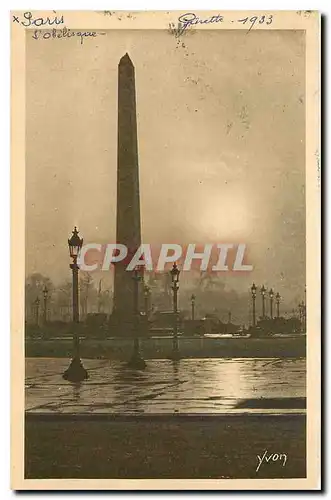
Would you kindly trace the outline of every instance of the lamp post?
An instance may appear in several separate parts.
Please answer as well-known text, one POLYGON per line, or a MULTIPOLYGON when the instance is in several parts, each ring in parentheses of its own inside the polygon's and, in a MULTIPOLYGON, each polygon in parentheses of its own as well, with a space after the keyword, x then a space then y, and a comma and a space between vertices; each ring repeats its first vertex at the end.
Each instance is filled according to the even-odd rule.
POLYGON ((193 293, 191 296, 191 318, 193 322, 195 319, 195 305, 196 297, 193 293))
POLYGON ((140 316, 139 305, 139 284, 142 279, 141 275, 139 273, 139 269, 137 266, 133 272, 132 278, 134 283, 133 304, 133 314, 134 336, 134 341, 133 352, 130 361, 128 362, 128 366, 133 369, 141 370, 145 369, 147 365, 142 357, 140 352, 139 331, 140 316))
POLYGON ((105 298, 106 305, 105 310, 106 310, 108 314, 109 314, 111 310, 111 306, 110 302, 111 298, 111 290, 107 289, 106 291, 105 289, 106 299, 105 298))
POLYGON ((275 297, 276 299, 277 314, 277 318, 281 317, 280 316, 280 303, 281 297, 279 293, 277 292, 275 297))
POLYGON ((299 314, 300 328, 302 332, 303 316, 302 303, 300 303, 298 304, 299 314))
POLYGON ((102 307, 102 279, 99 280, 98 295, 98 300, 97 305, 98 309, 98 313, 100 313, 103 308, 102 307))
POLYGON ((304 307, 304 331, 306 334, 307 328, 307 295, 306 286, 305 284, 305 289, 304 296, 305 294, 304 307))
POLYGON ((48 293, 49 293, 47 288, 48 287, 44 286, 43 293, 44 303, 43 320, 44 325, 46 325, 47 321, 47 309, 48 293))
POLYGON ((272 289, 272 287, 269 291, 270 307, 270 318, 273 319, 273 303, 274 293, 272 289))
POLYGON ((178 268, 176 263, 174 263, 172 268, 170 272, 172 282, 173 298, 173 314, 174 320, 173 318, 174 323, 173 332, 173 343, 172 350, 171 359, 176 360, 175 361, 180 359, 180 356, 178 342, 178 300, 179 278, 180 271, 178 268))
POLYGON ((256 310, 255 306, 256 296, 257 288, 255 284, 256 283, 253 283, 251 288, 252 300, 252 304, 253 322, 253 327, 257 326, 256 325, 256 310))
POLYGON ((146 283, 144 286, 144 306, 146 318, 147 319, 149 318, 150 304, 150 289, 148 285, 146 283))
POLYGON ((35 305, 36 324, 38 327, 39 325, 39 311, 40 301, 39 297, 37 297, 34 303, 35 305))
POLYGON ((78 330, 79 318, 79 297, 78 276, 79 266, 77 262, 78 257, 84 241, 79 237, 79 233, 76 226, 70 239, 68 239, 69 252, 73 262, 69 265, 72 272, 72 276, 73 284, 72 288, 73 320, 73 357, 68 369, 64 372, 63 377, 66 380, 73 382, 80 382, 88 378, 88 374, 86 370, 83 366, 80 358, 79 345, 79 334, 78 330))
POLYGON ((299 302, 299 317, 301 325, 301 331, 304 332, 306 331, 306 307, 304 302, 303 300, 300 304, 299 302))
POLYGON ((266 289, 263 284, 263 286, 261 288, 262 304, 262 319, 266 318, 265 317, 265 295, 267 290, 266 289))

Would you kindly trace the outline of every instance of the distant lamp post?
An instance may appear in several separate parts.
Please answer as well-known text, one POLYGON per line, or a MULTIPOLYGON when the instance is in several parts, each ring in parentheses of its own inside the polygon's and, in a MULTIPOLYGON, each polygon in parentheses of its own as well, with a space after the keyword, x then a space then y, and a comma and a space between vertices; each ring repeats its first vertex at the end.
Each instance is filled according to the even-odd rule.
POLYGON ((34 303, 35 307, 35 321, 37 326, 39 326, 39 311, 40 301, 39 297, 37 297, 34 303))
POLYGON ((299 315, 300 327, 302 331, 303 318, 302 303, 299 303, 298 306, 299 311, 299 315))
POLYGON ((265 317, 265 299, 266 291, 267 291, 265 287, 264 288, 264 284, 261 288, 262 305, 262 319, 266 318, 265 317))
POLYGON ((277 318, 281 317, 280 316, 280 303, 281 297, 279 293, 277 291, 275 298, 276 298, 277 318))
POLYGON ((304 306, 304 333, 307 333, 307 307, 305 303, 304 306))
POLYGON ((69 253, 73 262, 70 265, 72 272, 73 287, 72 285, 73 323, 73 340, 74 338, 73 347, 73 357, 68 369, 64 372, 63 377, 66 380, 73 382, 80 382, 89 378, 86 370, 83 366, 80 357, 78 323, 79 325, 79 298, 78 275, 79 267, 77 263, 77 260, 83 244, 83 239, 79 238, 79 233, 76 226, 70 239, 68 239, 69 253))
POLYGON ((256 325, 256 303, 255 305, 256 299, 257 288, 255 284, 256 283, 253 283, 251 288, 252 300, 252 305, 253 323, 253 327, 257 326, 256 325))
POLYGON ((269 291, 270 307, 270 318, 273 319, 273 305, 274 293, 272 289, 272 287, 269 291))
POLYGON ((47 322, 47 306, 48 296, 49 292, 46 286, 44 286, 43 293, 44 303, 43 318, 43 322, 45 326, 47 322))
POLYGON ((196 297, 193 293, 191 296, 191 318, 193 322, 195 319, 195 305, 196 297))
POLYGON ((301 331, 304 332, 306 331, 306 307, 304 302, 303 300, 300 304, 299 302, 299 317, 301 325, 301 331))
POLYGON ((103 308, 102 299, 102 279, 99 280, 98 294, 97 307, 97 308, 99 314, 103 308))
POLYGON ((128 364, 129 367, 133 369, 142 370, 146 368, 146 363, 142 357, 140 351, 139 330, 140 322, 139 299, 139 284, 142 278, 137 267, 133 272, 132 278, 134 283, 134 289, 133 300, 134 298, 133 307, 134 336, 134 343, 132 356, 128 364))
POLYGON ((174 263, 172 268, 170 272, 172 282, 173 298, 173 314, 174 320, 173 318, 174 323, 173 332, 173 342, 171 359, 175 360, 179 360, 180 356, 178 342, 178 300, 179 278, 180 271, 178 268, 176 263, 174 263))
POLYGON ((144 306, 146 318, 147 319, 149 318, 150 304, 150 296, 151 294, 149 286, 146 283, 144 286, 144 306))
POLYGON ((304 331, 306 334, 307 328, 307 293, 306 286, 305 284, 305 288, 304 295, 305 293, 304 308, 304 331))

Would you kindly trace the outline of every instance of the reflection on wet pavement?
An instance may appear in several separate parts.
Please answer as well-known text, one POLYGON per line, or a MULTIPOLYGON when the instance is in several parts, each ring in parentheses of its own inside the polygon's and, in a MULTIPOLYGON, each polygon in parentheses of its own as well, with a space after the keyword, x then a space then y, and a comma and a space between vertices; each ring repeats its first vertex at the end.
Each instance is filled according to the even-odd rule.
MULTIPOLYGON (((305 374, 306 364, 304 359, 251 359, 247 358, 225 359, 184 359, 178 362, 167 360, 148 360, 147 370, 138 373, 127 368, 125 363, 117 361, 99 360, 83 360, 84 366, 89 371, 90 379, 79 386, 62 380, 62 374, 68 365, 68 359, 50 358, 27 358, 26 363, 26 410, 35 413, 108 413, 112 414, 191 413, 214 413, 261 412, 261 409, 238 409, 240 402, 248 399, 269 398, 305 398, 305 374)), ((291 412, 291 408, 277 412, 291 412)), ((274 411, 270 409, 262 411, 269 413, 274 411)))

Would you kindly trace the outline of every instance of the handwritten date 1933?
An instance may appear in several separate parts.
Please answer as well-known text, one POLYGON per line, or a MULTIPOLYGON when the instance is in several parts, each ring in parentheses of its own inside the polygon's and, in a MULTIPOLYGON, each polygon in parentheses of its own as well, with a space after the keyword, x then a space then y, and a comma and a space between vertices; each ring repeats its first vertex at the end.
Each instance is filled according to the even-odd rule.
POLYGON ((272 23, 273 19, 273 15, 264 15, 260 16, 256 16, 248 17, 241 19, 237 21, 244 24, 248 23, 250 24, 249 28, 248 32, 249 31, 253 28, 256 23, 260 24, 264 24, 268 25, 272 23))

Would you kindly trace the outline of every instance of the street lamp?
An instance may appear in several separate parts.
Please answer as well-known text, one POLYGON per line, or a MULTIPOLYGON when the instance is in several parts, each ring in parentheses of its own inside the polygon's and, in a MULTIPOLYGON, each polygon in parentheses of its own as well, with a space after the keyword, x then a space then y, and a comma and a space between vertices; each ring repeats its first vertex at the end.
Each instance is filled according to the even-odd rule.
POLYGON ((86 370, 83 366, 80 358, 79 345, 79 334, 78 330, 79 318, 79 297, 78 276, 79 266, 77 262, 78 257, 84 241, 79 236, 77 228, 75 227, 71 237, 68 241, 69 253, 73 261, 69 268, 72 270, 72 276, 73 284, 72 288, 73 316, 73 330, 74 328, 73 337, 74 340, 73 345, 73 357, 68 369, 63 373, 63 378, 72 382, 80 382, 89 378, 86 370))
POLYGON ((191 296, 191 318, 193 322, 195 319, 195 305, 196 297, 193 293, 191 296))
POLYGON ((303 316, 302 305, 300 302, 298 305, 299 313, 299 315, 300 327, 302 331, 303 316))
POLYGON ((150 304, 150 297, 151 291, 150 293, 150 288, 146 283, 144 286, 144 306, 146 318, 147 320, 149 316, 150 304))
POLYGON ((145 369, 147 365, 142 357, 140 352, 139 331, 140 318, 139 303, 139 284, 143 277, 139 273, 139 269, 137 266, 133 272, 132 278, 134 283, 133 304, 133 311, 134 333, 134 343, 133 354, 128 364, 129 368, 141 370, 145 369))
POLYGON ((306 286, 305 284, 305 288, 304 295, 305 293, 304 308, 304 331, 306 334, 307 328, 307 293, 306 286))
POLYGON ((179 360, 180 356, 178 342, 178 300, 179 278, 180 271, 178 268, 176 263, 174 263, 172 268, 170 272, 172 282, 173 298, 173 314, 174 318, 173 339, 173 343, 171 359, 175 360, 179 360))
POLYGON ((272 289, 272 287, 269 291, 270 307, 270 316, 272 320, 273 318, 273 303, 274 293, 272 289))
POLYGON ((266 318, 265 317, 265 295, 267 290, 266 289, 263 284, 263 286, 261 288, 262 304, 262 319, 266 318))
POLYGON ((280 317, 280 313, 279 309, 280 307, 280 303, 281 297, 279 293, 277 292, 275 297, 276 299, 277 314, 277 318, 279 318, 280 317))
POLYGON ((43 313, 44 315, 43 322, 45 326, 47 322, 47 309, 48 293, 49 293, 47 288, 45 285, 43 290, 44 304, 44 309, 43 313))
POLYGON ((39 297, 37 297, 34 303, 35 305, 36 324, 38 327, 39 325, 39 311, 40 301, 39 297))
POLYGON ((257 288, 255 284, 256 283, 253 283, 251 288, 252 300, 252 304, 253 322, 253 327, 257 326, 256 325, 256 311, 255 306, 256 296, 257 288))
POLYGON ((304 302, 303 300, 300 304, 299 302, 299 317, 301 325, 301 331, 305 332, 306 328, 306 307, 304 302))

